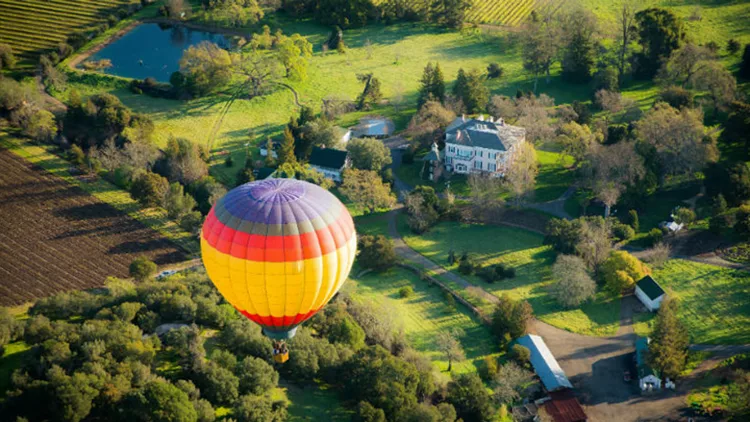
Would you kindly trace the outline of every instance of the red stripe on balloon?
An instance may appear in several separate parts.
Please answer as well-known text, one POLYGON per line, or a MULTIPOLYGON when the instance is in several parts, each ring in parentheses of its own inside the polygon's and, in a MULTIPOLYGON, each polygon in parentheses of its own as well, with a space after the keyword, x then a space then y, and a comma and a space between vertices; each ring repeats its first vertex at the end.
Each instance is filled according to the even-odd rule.
POLYGON ((230 228, 217 219, 212 210, 206 218, 203 229, 202 235, 208 244, 220 252, 237 258, 260 262, 289 262, 315 258, 331 253, 344 246, 352 237, 355 230, 352 219, 346 214, 323 229, 298 235, 280 236, 267 236, 247 233, 230 228))
POLYGON ((277 330, 282 329, 290 329, 302 323, 317 313, 319 309, 315 309, 303 314, 298 314, 294 316, 275 317, 273 316, 261 316, 256 314, 252 314, 244 310, 236 309, 247 318, 265 328, 273 329, 277 330))

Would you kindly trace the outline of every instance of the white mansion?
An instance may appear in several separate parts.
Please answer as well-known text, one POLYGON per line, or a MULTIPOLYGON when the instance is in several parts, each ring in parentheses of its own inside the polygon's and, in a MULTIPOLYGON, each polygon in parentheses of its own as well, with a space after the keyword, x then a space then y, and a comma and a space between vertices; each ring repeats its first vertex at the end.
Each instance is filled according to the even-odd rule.
POLYGON ((490 116, 486 121, 483 116, 473 119, 467 119, 464 115, 455 119, 446 130, 444 156, 445 170, 462 174, 477 172, 485 172, 497 177, 503 176, 512 161, 518 145, 525 141, 526 129, 505 124, 502 118, 495 120, 490 116))

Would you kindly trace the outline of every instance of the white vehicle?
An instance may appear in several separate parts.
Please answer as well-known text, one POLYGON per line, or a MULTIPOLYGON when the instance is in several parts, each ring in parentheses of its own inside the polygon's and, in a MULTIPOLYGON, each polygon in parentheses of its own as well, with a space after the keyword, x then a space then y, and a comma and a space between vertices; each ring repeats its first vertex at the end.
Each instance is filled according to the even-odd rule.
POLYGON ((161 272, 156 276, 156 279, 162 279, 162 278, 170 276, 178 272, 175 270, 166 270, 161 272))

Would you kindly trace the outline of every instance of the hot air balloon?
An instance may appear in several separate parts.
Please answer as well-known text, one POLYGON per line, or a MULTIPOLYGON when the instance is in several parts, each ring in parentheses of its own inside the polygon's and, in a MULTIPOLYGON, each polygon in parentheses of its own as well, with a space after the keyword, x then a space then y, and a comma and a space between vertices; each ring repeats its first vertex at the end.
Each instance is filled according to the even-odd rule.
POLYGON ((209 277, 222 295, 243 315, 261 326, 265 335, 274 340, 274 359, 281 364, 288 359, 288 351, 284 341, 293 337, 298 326, 311 317, 330 301, 348 277, 356 254, 356 235, 351 215, 341 202, 328 191, 314 184, 293 179, 268 179, 245 184, 233 189, 215 203, 206 218, 201 232, 201 249, 203 262, 209 277))

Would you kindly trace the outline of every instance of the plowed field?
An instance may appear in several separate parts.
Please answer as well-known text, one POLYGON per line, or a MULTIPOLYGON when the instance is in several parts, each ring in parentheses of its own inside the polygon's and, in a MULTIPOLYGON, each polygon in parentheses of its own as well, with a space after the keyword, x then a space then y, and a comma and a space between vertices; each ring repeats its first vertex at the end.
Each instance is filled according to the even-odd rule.
POLYGON ((82 289, 101 286, 108 276, 127 276, 129 263, 138 256, 145 255, 160 265, 182 261, 186 258, 179 248, 149 228, 90 195, 81 189, 27 162, 6 150, 0 149, 0 305, 13 305, 66 290, 82 289))

